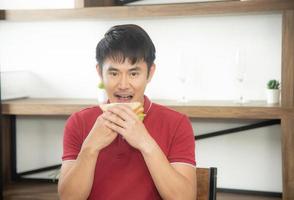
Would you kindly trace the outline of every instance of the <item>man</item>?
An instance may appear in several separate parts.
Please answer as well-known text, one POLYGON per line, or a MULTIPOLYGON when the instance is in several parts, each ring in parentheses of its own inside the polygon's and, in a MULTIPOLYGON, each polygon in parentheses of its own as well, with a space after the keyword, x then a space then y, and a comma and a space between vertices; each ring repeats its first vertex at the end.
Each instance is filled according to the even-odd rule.
POLYGON ((144 200, 163 199, 196 200, 195 143, 191 125, 187 117, 163 106, 151 102, 144 94, 145 88, 152 78, 155 71, 155 48, 147 33, 140 27, 136 25, 120 25, 112 27, 98 44, 96 49, 97 71, 105 87, 109 103, 120 102, 141 102, 144 106, 145 117, 143 122, 139 120, 136 114, 127 106, 123 104, 117 105, 103 112, 99 106, 85 109, 72 115, 68 120, 64 130, 63 155, 63 161, 58 188, 60 199, 71 200, 79 199, 106 200, 144 200))

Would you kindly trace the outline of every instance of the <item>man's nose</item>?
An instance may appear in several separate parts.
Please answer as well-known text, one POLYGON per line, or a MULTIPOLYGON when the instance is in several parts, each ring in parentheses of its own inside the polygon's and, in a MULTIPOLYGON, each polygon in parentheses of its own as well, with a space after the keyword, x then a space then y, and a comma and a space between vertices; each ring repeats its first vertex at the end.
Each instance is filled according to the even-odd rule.
POLYGON ((119 81, 119 88, 122 89, 127 89, 129 86, 129 80, 127 76, 125 75, 121 76, 121 77, 119 81))

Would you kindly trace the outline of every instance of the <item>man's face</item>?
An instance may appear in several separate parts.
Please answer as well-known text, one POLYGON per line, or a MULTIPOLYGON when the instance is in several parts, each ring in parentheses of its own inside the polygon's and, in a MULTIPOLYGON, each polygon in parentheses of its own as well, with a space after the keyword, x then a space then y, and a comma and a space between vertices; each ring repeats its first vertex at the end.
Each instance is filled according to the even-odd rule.
POLYGON ((129 61, 129 59, 125 59, 125 63, 118 63, 110 59, 106 59, 102 68, 102 72, 101 73, 97 64, 97 70, 105 86, 105 89, 109 99, 110 103, 119 102, 131 102, 138 101, 144 104, 144 93, 146 86, 150 81, 153 75, 155 69, 155 65, 152 65, 150 69, 149 76, 148 75, 147 66, 146 62, 142 61, 137 62, 133 66, 129 61))

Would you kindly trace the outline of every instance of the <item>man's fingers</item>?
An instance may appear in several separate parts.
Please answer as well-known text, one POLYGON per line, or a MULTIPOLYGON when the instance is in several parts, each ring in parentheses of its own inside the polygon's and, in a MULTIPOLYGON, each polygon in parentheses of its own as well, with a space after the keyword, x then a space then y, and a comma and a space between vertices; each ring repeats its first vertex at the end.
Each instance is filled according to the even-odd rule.
POLYGON ((127 106, 122 105, 118 105, 118 106, 113 107, 109 109, 109 111, 121 117, 123 120, 128 121, 132 121, 137 119, 138 118, 137 116, 132 109, 127 106))
POLYGON ((102 115, 102 117, 103 119, 111 122, 114 123, 123 128, 125 128, 125 121, 120 117, 115 114, 114 114, 110 112, 106 112, 106 113, 102 115))
POLYGON ((124 128, 121 127, 109 121, 106 121, 105 126, 109 128, 115 132, 121 134, 122 136, 124 132, 124 128))

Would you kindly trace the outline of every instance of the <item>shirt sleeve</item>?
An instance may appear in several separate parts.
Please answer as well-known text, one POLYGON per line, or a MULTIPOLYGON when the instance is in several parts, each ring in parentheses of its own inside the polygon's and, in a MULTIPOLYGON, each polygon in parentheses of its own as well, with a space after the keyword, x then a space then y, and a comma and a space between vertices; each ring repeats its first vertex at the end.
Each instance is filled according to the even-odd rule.
POLYGON ((76 160, 77 157, 79 153, 83 142, 82 135, 82 130, 79 124, 79 119, 77 114, 75 113, 69 117, 67 121, 64 129, 63 144, 63 154, 62 159, 63 161, 68 160, 76 160))
POLYGON ((185 117, 182 117, 175 131, 174 137, 172 141, 171 147, 168 158, 170 163, 177 163, 177 162, 189 164, 195 166, 196 166, 195 151, 195 142, 193 130, 190 122, 188 118, 189 117, 183 116, 185 117))

